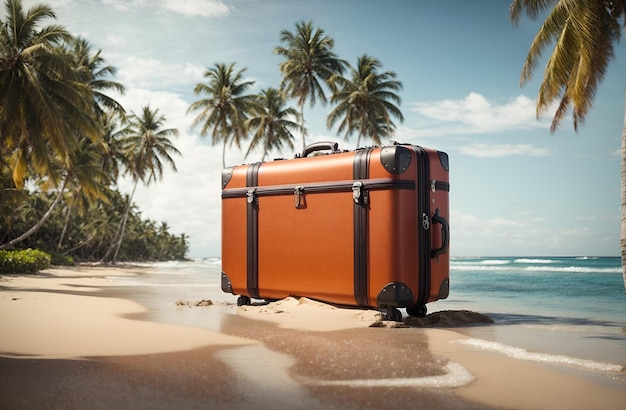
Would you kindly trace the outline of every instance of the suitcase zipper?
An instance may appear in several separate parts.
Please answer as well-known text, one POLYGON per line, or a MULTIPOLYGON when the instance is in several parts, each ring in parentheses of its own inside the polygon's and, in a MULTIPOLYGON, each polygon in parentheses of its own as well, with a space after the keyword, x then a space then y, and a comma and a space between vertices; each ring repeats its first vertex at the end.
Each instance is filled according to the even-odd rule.
POLYGON ((249 296, 256 299, 260 296, 259 292, 258 277, 258 201, 257 197, 258 173, 261 163, 256 163, 249 166, 246 173, 246 188, 243 189, 247 204, 247 209, 246 214, 247 219, 246 223, 247 257, 247 287, 249 296))
MULTIPOLYGON (((430 182, 430 188, 437 190, 438 186, 437 181, 434 180, 430 181, 429 173, 429 162, 428 153, 421 147, 415 147, 416 157, 418 164, 416 168, 417 172, 417 187, 416 191, 418 208, 418 215, 421 214, 421 223, 418 229, 418 297, 416 306, 421 306, 427 304, 430 291, 430 250, 431 246, 430 239, 430 197, 428 193, 429 183, 430 182)), ((440 184, 438 185, 444 187, 440 184)))

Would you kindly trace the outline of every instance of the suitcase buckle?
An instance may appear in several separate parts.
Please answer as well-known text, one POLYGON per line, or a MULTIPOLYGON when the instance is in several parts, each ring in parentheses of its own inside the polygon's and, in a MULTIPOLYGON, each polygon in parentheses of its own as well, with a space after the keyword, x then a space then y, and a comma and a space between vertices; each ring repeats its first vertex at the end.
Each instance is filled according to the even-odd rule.
POLYGON ((256 189, 251 189, 247 191, 246 195, 248 204, 254 204, 256 200, 256 189))
POLYGON ((301 186, 296 186, 294 189, 294 196, 295 208, 299 209, 304 208, 303 198, 304 194, 304 188, 301 186))
POLYGON ((359 204, 362 195, 363 183, 359 181, 353 183, 352 188, 353 195, 353 199, 356 204, 359 204))
POLYGON ((359 204, 363 203, 364 205, 368 205, 369 203, 369 197, 367 191, 365 191, 364 187, 363 182, 359 181, 355 181, 352 186, 353 198, 355 204, 359 204))

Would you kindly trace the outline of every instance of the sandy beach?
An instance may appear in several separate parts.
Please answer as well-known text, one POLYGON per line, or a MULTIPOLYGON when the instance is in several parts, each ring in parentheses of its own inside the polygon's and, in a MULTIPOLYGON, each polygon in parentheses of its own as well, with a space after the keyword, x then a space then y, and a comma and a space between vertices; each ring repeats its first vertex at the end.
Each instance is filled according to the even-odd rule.
POLYGON ((382 322, 378 311, 340 308, 303 298, 289 298, 272 303, 238 307, 233 303, 186 303, 189 295, 177 295, 176 289, 122 288, 114 279, 139 274, 143 267, 112 267, 84 266, 49 270, 36 275, 9 275, 0 277, 0 409, 64 408, 130 408, 134 409, 199 408, 224 409, 435 409, 626 409, 626 379, 623 368, 598 371, 569 364, 548 364, 473 345, 470 328, 490 326, 482 323, 463 323, 464 327, 411 326, 382 322), (145 306, 147 300, 160 305, 163 315, 145 306))

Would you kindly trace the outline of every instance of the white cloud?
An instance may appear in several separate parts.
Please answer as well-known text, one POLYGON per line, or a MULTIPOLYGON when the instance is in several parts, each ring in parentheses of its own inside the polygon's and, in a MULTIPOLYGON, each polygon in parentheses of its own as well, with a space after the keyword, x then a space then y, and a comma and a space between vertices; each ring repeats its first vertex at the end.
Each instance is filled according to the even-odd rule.
POLYGON ((71 6, 75 3, 75 0, 49 0, 45 1, 37 0, 23 0, 22 4, 25 10, 25 11, 35 5, 42 4, 46 4, 54 10, 59 8, 71 6))
MULTIPOLYGON (((178 172, 173 172, 167 165, 164 170, 163 179, 148 186, 138 185, 134 200, 141 212, 142 216, 158 222, 167 222, 171 233, 176 234, 184 233, 189 236, 191 246, 189 257, 219 256, 220 233, 221 185, 221 146, 211 146, 209 142, 190 132, 190 125, 194 117, 186 112, 189 103, 176 93, 130 88, 124 96, 114 96, 128 111, 139 113, 141 107, 149 104, 152 109, 158 108, 160 113, 166 116, 165 128, 178 128, 180 134, 178 138, 173 138, 172 142, 181 153, 181 156, 173 156, 178 172)), ((133 182, 126 177, 119 181, 120 190, 128 195, 132 190, 133 182)))
MULTIPOLYGON (((208 145, 197 137, 183 132, 180 136, 172 141, 183 155, 174 157, 178 172, 166 169, 162 180, 147 186, 138 185, 134 200, 144 217, 159 222, 167 222, 170 227, 170 232, 177 235, 184 232, 189 238, 191 246, 189 256, 194 257, 218 256, 220 251, 221 217, 221 148, 208 145)), ((126 178, 120 182, 120 189, 126 193, 131 193, 133 181, 126 178)))
POLYGON ((451 234, 451 248, 452 256, 500 256, 523 255, 563 255, 563 248, 572 254, 606 254, 606 234, 593 228, 577 223, 575 228, 556 228, 546 224, 545 218, 535 216, 531 213, 519 213, 514 217, 480 217, 452 209, 450 218, 451 234), (590 241, 598 249, 593 249, 589 245, 590 241))
POLYGON ((195 84, 203 80, 203 74, 206 69, 203 67, 189 63, 184 64, 168 63, 152 58, 142 58, 134 56, 125 56, 113 55, 109 58, 112 60, 112 64, 119 68, 117 76, 120 82, 130 87, 148 89, 162 89, 175 86, 190 85, 188 88, 192 89, 195 84))
POLYGON ((466 98, 454 100, 450 99, 430 102, 416 102, 412 104, 410 110, 419 115, 418 120, 419 135, 430 136, 487 133, 495 133, 510 130, 521 130, 539 128, 547 128, 549 124, 537 120, 535 114, 535 102, 526 96, 521 95, 503 104, 488 100, 479 93, 471 92, 466 98))
POLYGON ((126 39, 124 36, 108 33, 110 34, 107 34, 104 40, 103 44, 107 46, 116 46, 126 44, 126 39))
POLYGON ((475 143, 462 146, 458 148, 461 153, 467 155, 482 158, 496 158, 516 155, 529 156, 549 156, 550 154, 549 150, 545 148, 538 148, 528 144, 495 144, 475 143))
POLYGON ((220 1, 212 0, 161 0, 162 7, 168 10, 188 16, 219 17, 224 17, 230 13, 230 8, 220 1))
POLYGON ((166 128, 178 128, 181 132, 188 129, 193 119, 185 113, 189 104, 178 94, 172 92, 162 91, 153 91, 141 89, 135 89, 131 88, 123 95, 118 95, 110 94, 115 99, 126 109, 129 114, 132 111, 138 114, 144 106, 149 105, 153 109, 158 109, 161 115, 166 115, 166 128))
POLYGON ((143 6, 149 4, 147 0, 103 0, 103 3, 106 4, 112 5, 113 8, 118 11, 124 12, 128 11, 133 8, 143 6))

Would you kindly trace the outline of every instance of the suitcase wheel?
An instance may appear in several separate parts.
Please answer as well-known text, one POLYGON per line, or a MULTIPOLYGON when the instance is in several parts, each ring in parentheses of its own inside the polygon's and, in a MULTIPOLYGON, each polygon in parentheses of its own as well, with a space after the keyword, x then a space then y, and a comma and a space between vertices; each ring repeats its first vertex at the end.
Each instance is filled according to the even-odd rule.
POLYGON ((237 306, 246 306, 251 304, 251 300, 249 297, 245 296, 241 295, 243 296, 239 296, 237 300, 237 306))
POLYGON ((402 322, 402 313, 397 308, 393 307, 387 307, 386 318, 389 321, 402 322))
POLYGON ((408 314, 411 316, 422 317, 426 316, 427 312, 427 309, 426 305, 415 305, 417 306, 409 307, 406 309, 408 314))

